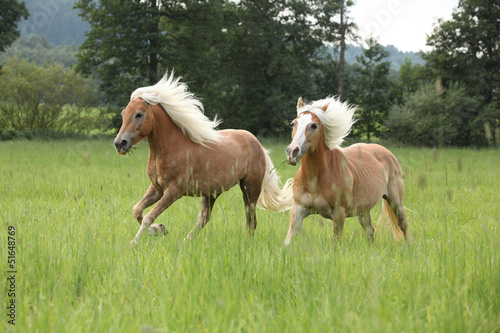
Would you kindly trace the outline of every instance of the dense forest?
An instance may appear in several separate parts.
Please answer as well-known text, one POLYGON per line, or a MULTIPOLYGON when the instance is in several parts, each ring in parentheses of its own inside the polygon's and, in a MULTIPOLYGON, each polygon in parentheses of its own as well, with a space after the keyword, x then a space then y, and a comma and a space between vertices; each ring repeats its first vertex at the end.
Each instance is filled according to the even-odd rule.
POLYGON ((434 49, 426 53, 403 53, 391 45, 383 47, 374 39, 359 41, 358 45, 346 44, 346 38, 356 38, 356 24, 348 15, 353 2, 344 0, 298 1, 279 0, 267 1, 244 1, 212 0, 198 1, 50 0, 45 2, 26 0, 24 9, 18 7, 17 27, 1 27, 18 35, 7 40, 0 55, 3 75, 10 75, 11 81, 0 82, 0 131, 22 131, 48 128, 78 131, 97 124, 91 117, 102 116, 109 120, 99 128, 118 126, 117 115, 135 88, 155 83, 166 71, 173 69, 187 81, 194 92, 203 99, 208 116, 217 114, 224 120, 222 127, 245 128, 262 137, 289 135, 288 123, 293 118, 295 102, 299 96, 312 100, 334 95, 358 106, 357 121, 351 136, 368 141, 386 139, 414 145, 441 146, 477 146, 494 145, 500 141, 500 105, 499 101, 500 47, 496 32, 500 30, 500 7, 494 0, 462 0, 450 21, 439 21, 426 43, 434 49), (29 72, 49 73, 50 81, 39 83, 56 89, 38 92, 37 99, 24 83, 29 72), (10 94, 21 86, 25 89, 25 97, 17 100, 10 94), (56 107, 49 103, 57 93, 73 97, 59 99, 56 107), (72 127, 65 125, 74 113, 75 120, 72 127), (53 122, 41 121, 49 114, 53 115, 53 122), (67 83, 71 76, 81 85, 67 83))

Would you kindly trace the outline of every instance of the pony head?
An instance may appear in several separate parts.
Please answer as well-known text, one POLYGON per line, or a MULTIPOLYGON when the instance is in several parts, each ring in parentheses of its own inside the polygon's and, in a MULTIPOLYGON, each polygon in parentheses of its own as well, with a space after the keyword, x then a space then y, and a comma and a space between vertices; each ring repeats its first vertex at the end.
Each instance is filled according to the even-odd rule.
POLYGON ((315 152, 320 144, 324 143, 330 150, 339 148, 345 138, 349 133, 354 122, 353 116, 356 109, 347 103, 343 103, 333 97, 329 97, 325 99, 318 100, 306 106, 301 97, 299 97, 297 105, 297 117, 293 121, 292 142, 287 149, 287 162, 292 165, 296 165, 305 153, 310 152, 315 152))
POLYGON ((153 128, 153 112, 151 109, 151 105, 142 99, 135 99, 130 101, 126 108, 121 112, 122 118, 122 125, 118 134, 114 141, 114 143, 116 150, 119 154, 126 154, 131 147, 150 134, 153 128))
POLYGON ((174 78, 173 70, 169 77, 167 72, 158 83, 152 86, 142 87, 135 90, 131 96, 131 100, 127 106, 122 112, 123 121, 119 132, 114 142, 116 149, 119 154, 125 154, 129 148, 151 133, 153 126, 153 116, 152 105, 160 105, 168 116, 184 135, 194 142, 206 146, 207 143, 216 142, 220 140, 216 128, 220 123, 216 116, 213 121, 203 114, 203 103, 193 95, 188 89, 187 85, 181 81, 181 77, 174 78))

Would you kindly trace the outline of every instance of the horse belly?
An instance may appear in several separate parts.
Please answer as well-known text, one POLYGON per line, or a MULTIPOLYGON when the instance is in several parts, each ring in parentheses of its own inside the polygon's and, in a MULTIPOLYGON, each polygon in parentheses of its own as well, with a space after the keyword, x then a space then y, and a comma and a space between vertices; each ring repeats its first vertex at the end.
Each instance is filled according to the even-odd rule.
POLYGON ((228 190, 237 184, 241 178, 241 175, 238 173, 234 173, 230 170, 221 170, 224 172, 216 173, 206 172, 202 172, 199 174, 194 174, 189 178, 187 186, 188 191, 188 195, 193 196, 198 196, 200 195, 205 196, 218 195, 223 192, 228 190))

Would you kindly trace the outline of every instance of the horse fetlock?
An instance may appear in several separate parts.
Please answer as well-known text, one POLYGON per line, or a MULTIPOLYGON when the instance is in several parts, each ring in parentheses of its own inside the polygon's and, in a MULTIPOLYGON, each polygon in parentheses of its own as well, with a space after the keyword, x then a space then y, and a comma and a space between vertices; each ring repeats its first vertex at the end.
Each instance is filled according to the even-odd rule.
POLYGON ((152 223, 153 225, 153 221, 152 219, 147 217, 146 215, 143 219, 142 217, 142 221, 141 225, 147 228, 151 227, 152 223))

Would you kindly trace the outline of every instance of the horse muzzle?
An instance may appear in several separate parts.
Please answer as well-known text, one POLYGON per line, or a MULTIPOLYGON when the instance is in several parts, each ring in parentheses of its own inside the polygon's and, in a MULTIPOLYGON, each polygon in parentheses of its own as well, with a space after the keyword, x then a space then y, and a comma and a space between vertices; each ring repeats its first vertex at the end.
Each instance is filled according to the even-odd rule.
POLYGON ((126 136, 119 135, 115 138, 114 142, 115 148, 118 154, 125 155, 131 146, 132 142, 129 137, 128 139, 126 136))
POLYGON ((288 146, 286 151, 287 157, 287 163, 291 165, 296 165, 300 160, 300 159, 302 156, 300 147, 297 145, 292 146, 292 144, 288 146))

